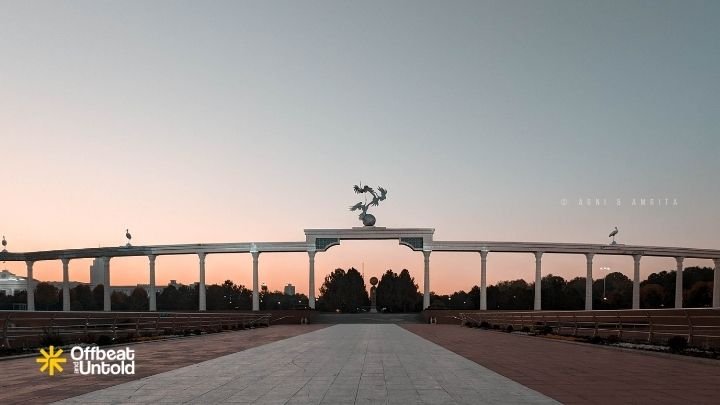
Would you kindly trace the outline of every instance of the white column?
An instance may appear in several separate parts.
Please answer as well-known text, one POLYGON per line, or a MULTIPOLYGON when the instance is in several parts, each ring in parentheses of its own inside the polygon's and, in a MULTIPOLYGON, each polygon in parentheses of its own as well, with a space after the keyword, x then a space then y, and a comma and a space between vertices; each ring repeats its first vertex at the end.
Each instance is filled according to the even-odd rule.
POLYGON ((587 266, 586 277, 585 306, 585 310, 593 310, 593 293, 592 295, 593 277, 592 273, 593 271, 593 261, 594 253, 586 253, 587 266))
POLYGON ((61 260, 63 268, 62 292, 63 300, 63 311, 70 311, 71 306, 70 303, 69 273, 69 265, 70 259, 66 258, 62 258, 61 260))
POLYGON ((156 288, 155 271, 156 255, 148 255, 149 263, 149 311, 157 311, 156 304, 156 288))
POLYGON ((713 295, 713 307, 720 307, 720 258, 714 260, 714 274, 713 295))
POLYGON ((202 252, 198 253, 199 261, 199 282, 198 286, 199 300, 199 311, 206 311, 206 299, 205 276, 205 265, 206 253, 202 252))
POLYGON ((430 265, 429 263, 431 251, 427 250, 423 250, 424 260, 424 288, 423 305, 423 309, 427 309, 430 305, 430 265))
POLYGON ((676 275, 676 280, 675 303, 675 308, 683 308, 683 263, 684 257, 676 257, 677 266, 676 275))
POLYGON ((259 311, 259 282, 258 277, 259 279, 259 256, 260 252, 256 251, 251 251, 252 258, 253 262, 253 282, 252 305, 252 311, 259 311))
POLYGON ((313 251, 308 251, 309 259, 309 293, 308 291, 309 306, 311 309, 315 309, 315 258, 316 250, 311 250, 313 251))
POLYGON ((541 310, 541 258, 544 252, 535 252, 536 265, 535 284, 534 310, 541 310))
POLYGON ((484 250, 480 251, 481 259, 481 274, 480 297, 480 310, 487 310, 487 287, 486 283, 487 259, 488 251, 484 250))
POLYGON ((632 305, 632 309, 640 309, 640 262, 643 255, 633 255, 634 263, 633 286, 632 305))
POLYGON ((110 261, 111 257, 103 257, 102 260, 104 264, 104 274, 103 297, 103 311, 111 311, 111 304, 110 271, 110 261))
POLYGON ((33 277, 33 267, 34 261, 26 261, 27 271, 26 287, 27 297, 27 311, 35 311, 34 290, 35 287, 33 277))

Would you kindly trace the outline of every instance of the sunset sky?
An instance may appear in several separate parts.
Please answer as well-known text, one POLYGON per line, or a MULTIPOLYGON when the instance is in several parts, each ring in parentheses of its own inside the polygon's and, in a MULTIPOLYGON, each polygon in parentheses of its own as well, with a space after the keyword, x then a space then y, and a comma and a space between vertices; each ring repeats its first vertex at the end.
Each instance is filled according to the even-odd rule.
MULTIPOLYGON (((347 208, 361 199, 351 189, 360 182, 389 189, 388 199, 371 210, 382 227, 434 227, 436 240, 490 240, 607 243, 612 227, 619 226, 618 243, 719 249, 720 227, 720 134, 720 2, 704 1, 449 1, 307 1, 156 1, 150 2, 40 1, 0 2, 0 233, 7 238, 9 252, 122 245, 128 227, 135 245, 218 242, 302 241, 305 228, 347 228, 361 224, 347 208)), ((422 255, 392 241, 353 241, 316 256, 317 287, 333 268, 363 267, 366 277, 407 267, 422 289, 422 255)), ((431 290, 446 293, 479 285, 480 257, 475 253, 436 253, 431 256, 431 290)), ((260 255, 260 281, 275 291, 290 282, 307 294, 307 253, 267 254, 260 255)), ((252 262, 249 254, 207 256, 207 283, 219 283, 226 279, 250 286, 252 262)), ((534 277, 534 258, 531 254, 489 254, 488 282, 534 277)), ((159 257, 156 281, 195 282, 198 276, 197 256, 159 257)), ((112 284, 147 283, 147 258, 113 259, 112 284)), ((544 255, 542 271, 569 278, 585 275, 584 256, 544 255)), ((595 259, 596 276, 602 265, 631 276, 631 257, 600 256, 595 259)), ((36 279, 61 280, 60 261, 36 263, 36 279)), ((645 258, 641 275, 674 268, 675 260, 645 258)), ((90 260, 71 261, 71 280, 88 281, 90 260)), ((0 263, 19 275, 25 275, 25 263, 0 263)), ((685 265, 712 265, 710 260, 687 261, 685 265)))

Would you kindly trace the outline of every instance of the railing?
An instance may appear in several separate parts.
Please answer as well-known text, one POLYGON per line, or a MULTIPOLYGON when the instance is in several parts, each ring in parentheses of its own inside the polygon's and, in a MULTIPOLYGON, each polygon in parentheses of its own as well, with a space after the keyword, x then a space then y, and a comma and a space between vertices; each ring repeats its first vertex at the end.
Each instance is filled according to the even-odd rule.
POLYGON ((101 336, 106 336, 113 340, 120 338, 212 332, 233 329, 240 329, 259 326, 270 326, 271 314, 259 313, 189 313, 159 312, 155 313, 141 312, 12 312, 0 311, 0 346, 7 348, 34 347, 49 339, 59 339, 66 343, 95 341, 101 336))
POLYGON ((613 311, 525 311, 521 312, 491 311, 463 312, 459 314, 461 323, 465 325, 494 327, 505 330, 510 325, 514 331, 524 330, 534 332, 545 330, 561 335, 609 338, 613 336, 620 341, 654 344, 664 344, 670 337, 679 335, 685 337, 689 345, 702 348, 720 348, 720 309, 716 308, 702 309, 623 310, 613 311))

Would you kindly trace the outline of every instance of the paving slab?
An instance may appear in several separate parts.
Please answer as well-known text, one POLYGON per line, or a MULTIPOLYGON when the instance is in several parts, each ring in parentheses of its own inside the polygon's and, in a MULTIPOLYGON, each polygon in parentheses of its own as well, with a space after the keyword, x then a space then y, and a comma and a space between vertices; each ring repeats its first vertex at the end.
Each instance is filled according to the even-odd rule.
MULTIPOLYGON (((222 356, 326 327, 328 325, 275 325, 268 328, 260 328, 195 336, 178 339, 166 339, 137 344, 127 344, 136 351, 136 369, 134 375, 116 376, 85 376, 72 373, 70 365, 64 373, 53 376, 40 373, 35 357, 31 357, 0 360, 0 404, 41 404, 72 397, 106 387, 137 380, 141 378, 222 356)), ((158 397, 158 391, 151 385, 142 386, 147 400, 158 397)), ((219 376, 212 384, 222 381, 223 376, 219 376)), ((127 387, 133 387, 135 383, 128 383, 127 387)), ((185 383, 194 382, 190 380, 185 383)))
POLYGON ((619 350, 595 345, 565 342, 543 338, 463 327, 456 325, 402 325, 406 329, 413 332, 506 377, 566 404, 603 404, 622 403, 645 404, 719 404, 720 398, 720 361, 700 360, 678 355, 672 356, 660 356, 639 351, 619 350))
POLYGON ((61 404, 94 403, 240 403, 275 404, 517 404, 556 404, 554 400, 402 328, 392 324, 345 324, 333 326, 133 381, 64 400, 61 404))

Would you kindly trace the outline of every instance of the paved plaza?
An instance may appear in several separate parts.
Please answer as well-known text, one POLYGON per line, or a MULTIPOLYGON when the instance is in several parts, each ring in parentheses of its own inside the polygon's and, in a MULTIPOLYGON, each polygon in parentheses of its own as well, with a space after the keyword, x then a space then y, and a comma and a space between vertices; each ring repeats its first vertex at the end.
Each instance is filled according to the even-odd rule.
POLYGON ((192 403, 345 404, 395 403, 400 404, 429 403, 435 404, 526 403, 557 403, 548 397, 517 383, 398 326, 373 324, 362 325, 343 324, 329 327, 243 351, 67 399, 60 403, 173 403, 188 402, 192 403))

